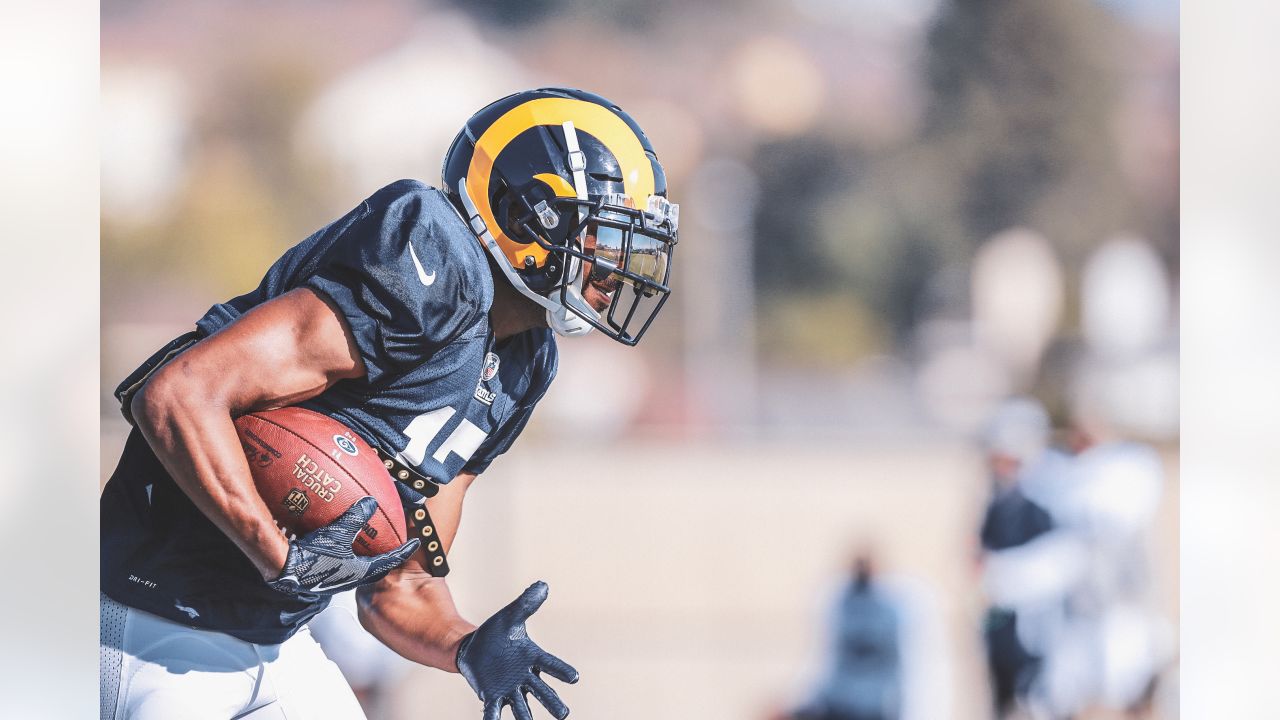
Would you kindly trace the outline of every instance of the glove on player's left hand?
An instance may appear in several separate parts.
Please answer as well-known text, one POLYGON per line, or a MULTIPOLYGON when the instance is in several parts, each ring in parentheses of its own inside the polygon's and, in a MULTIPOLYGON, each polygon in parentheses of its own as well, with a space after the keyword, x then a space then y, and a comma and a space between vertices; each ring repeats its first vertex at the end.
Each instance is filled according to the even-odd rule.
POLYGON ((412 539, 393 551, 372 557, 356 556, 351 545, 359 532, 377 510, 377 502, 371 497, 365 497, 355 503, 334 522, 291 542, 284 568, 278 578, 266 582, 270 587, 285 594, 295 596, 305 593, 321 595, 330 595, 354 588, 359 585, 379 580, 410 557, 419 548, 420 540, 412 539))
POLYGON ((530 692, 557 718, 561 720, 568 716, 569 710, 554 691, 537 674, 543 672, 564 682, 577 683, 579 673, 566 663, 544 651, 528 637, 524 623, 545 601, 548 591, 546 583, 539 581, 530 586, 520 597, 487 620, 472 633, 462 640, 457 657, 458 668, 484 704, 483 720, 500 720, 502 708, 509 705, 516 720, 533 720, 525 695, 530 692))

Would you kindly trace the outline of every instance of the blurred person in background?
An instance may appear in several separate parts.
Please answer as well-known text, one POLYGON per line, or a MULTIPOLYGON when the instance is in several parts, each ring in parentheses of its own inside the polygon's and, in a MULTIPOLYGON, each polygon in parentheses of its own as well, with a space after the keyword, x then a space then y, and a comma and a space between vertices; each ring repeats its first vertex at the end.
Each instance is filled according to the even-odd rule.
POLYGON ((823 679, 807 699, 790 716, 791 720, 925 720, 949 715, 948 677, 945 648, 931 599, 923 588, 881 577, 875 552, 865 547, 853 555, 849 575, 841 587, 831 613, 828 629, 829 650, 823 679))
POLYGON ((1047 509, 1029 497, 1027 487, 1064 468, 1065 457, 1049 448, 1051 425, 1047 410, 1033 398, 1013 398, 1002 403, 992 415, 982 436, 982 447, 993 490, 979 530, 982 580, 991 604, 985 614, 983 630, 995 716, 1010 717, 1023 707, 1039 674, 1047 626, 1061 605, 1069 578, 1053 570, 1064 557, 1067 569, 1078 565, 1076 548, 1052 532, 1056 524, 1047 509))
POLYGON ((189 332, 160 350, 122 383, 115 393, 134 428, 101 498, 101 717, 106 718, 355 718, 364 716, 352 692, 312 638, 307 624, 336 594, 358 588, 359 622, 406 659, 463 675, 482 702, 484 720, 497 720, 507 706, 518 720, 530 720, 529 693, 560 719, 569 710, 541 675, 576 683, 577 671, 530 640, 524 624, 548 597, 541 581, 477 627, 460 616, 443 575, 467 488, 518 437, 557 371, 556 334, 573 338, 595 330, 629 346, 637 343, 665 302, 679 208, 666 200, 666 177, 647 138, 630 116, 602 97, 572 89, 544 88, 503 97, 471 116, 445 156, 441 190, 411 179, 392 183, 282 255, 254 291, 212 307, 189 332), (413 538, 393 552, 370 558, 354 556, 350 542, 377 509, 371 497, 360 500, 333 524, 293 540, 283 536, 255 487, 232 418, 245 412, 301 403, 352 428, 380 452, 396 480, 413 538))
POLYGON ((1073 454, 1068 471, 1035 487, 1036 497, 1048 508, 1061 532, 1069 536, 1077 551, 1058 624, 1048 642, 1042 672, 1036 684, 1034 704, 1045 717, 1071 717, 1097 708, 1139 717, 1149 712, 1160 674, 1171 659, 1171 631, 1167 622, 1154 610, 1152 574, 1147 538, 1163 493, 1164 473, 1160 458, 1153 447, 1124 438, 1108 412, 1109 402, 1095 385, 1081 384, 1073 398, 1069 441, 1073 454))
POLYGON ((1045 409, 1035 400, 1013 398, 995 412, 983 440, 993 483, 993 495, 981 528, 983 586, 991 602, 984 629, 996 716, 1000 717, 1070 718, 1101 709, 1139 715, 1147 711, 1158 674, 1167 660, 1167 628, 1150 609, 1150 572, 1145 538, 1160 501, 1163 473, 1158 456, 1151 447, 1122 440, 1089 390, 1075 395, 1067 453, 1049 447, 1051 426, 1045 409))

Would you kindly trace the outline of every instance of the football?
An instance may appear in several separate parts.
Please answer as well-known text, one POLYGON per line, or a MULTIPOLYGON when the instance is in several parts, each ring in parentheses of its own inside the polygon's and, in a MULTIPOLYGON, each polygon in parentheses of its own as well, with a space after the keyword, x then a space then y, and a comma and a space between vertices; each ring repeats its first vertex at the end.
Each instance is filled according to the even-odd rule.
POLYGON ((394 550, 405 542, 406 530, 402 507, 392 479, 380 457, 366 442, 341 423, 320 413, 297 407, 249 413, 236 418, 235 425, 258 491, 280 526, 290 537, 302 535, 332 522, 362 497, 371 496, 378 502, 378 509, 356 538, 352 546, 356 554, 370 556, 394 550))

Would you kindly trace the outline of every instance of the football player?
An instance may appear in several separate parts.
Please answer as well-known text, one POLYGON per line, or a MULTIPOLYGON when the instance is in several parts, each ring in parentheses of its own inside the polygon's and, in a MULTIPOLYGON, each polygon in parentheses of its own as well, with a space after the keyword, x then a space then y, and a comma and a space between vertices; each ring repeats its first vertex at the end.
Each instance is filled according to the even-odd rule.
POLYGON ((549 88, 516 93, 484 107, 467 122, 444 157, 442 189, 407 179, 388 185, 281 256, 254 291, 211 307, 190 332, 157 353, 116 390, 133 430, 101 500, 101 713, 103 718, 362 718, 353 694, 307 632, 306 624, 336 592, 358 586, 360 620, 379 640, 411 660, 463 675, 482 701, 484 720, 497 720, 506 706, 517 719, 529 720, 528 693, 561 719, 569 710, 541 675, 575 683, 578 673, 529 639, 523 624, 547 597, 541 581, 477 627, 460 616, 443 577, 467 487, 517 438, 557 372, 556 334, 573 337, 596 330, 630 346, 639 341, 667 298, 679 207, 667 201, 665 175, 648 139, 632 118, 606 99, 578 90, 549 88), (394 552, 371 558, 354 556, 350 541, 377 506, 364 498, 332 525, 291 541, 281 533, 254 485, 232 419, 250 410, 300 404, 339 420, 380 451, 400 490, 413 539, 394 552))

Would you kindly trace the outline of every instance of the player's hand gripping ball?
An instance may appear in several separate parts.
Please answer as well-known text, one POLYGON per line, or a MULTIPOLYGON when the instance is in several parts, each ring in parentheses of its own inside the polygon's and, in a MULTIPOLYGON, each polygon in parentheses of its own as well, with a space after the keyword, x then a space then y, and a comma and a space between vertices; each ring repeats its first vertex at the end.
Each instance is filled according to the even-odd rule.
POLYGON ((287 407, 247 414, 236 419, 235 425, 249 464, 257 490, 270 509, 275 519, 288 535, 300 537, 333 523, 363 497, 373 497, 378 507, 355 535, 352 547, 356 555, 368 557, 397 550, 406 542, 405 521, 397 489, 383 462, 368 444, 342 424, 322 414, 298 407, 287 407))

